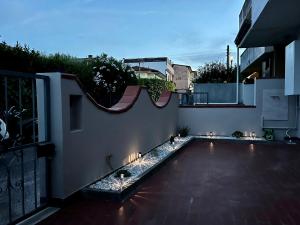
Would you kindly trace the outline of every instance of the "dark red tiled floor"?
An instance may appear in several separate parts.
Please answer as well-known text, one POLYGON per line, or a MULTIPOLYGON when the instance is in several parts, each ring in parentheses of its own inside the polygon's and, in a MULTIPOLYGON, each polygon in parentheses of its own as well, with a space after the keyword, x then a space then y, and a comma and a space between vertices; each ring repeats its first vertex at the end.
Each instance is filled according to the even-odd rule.
POLYGON ((66 225, 70 224, 137 225, 242 225, 264 224, 269 225, 300 225, 300 150, 299 146, 260 144, 251 145, 220 141, 214 143, 195 141, 161 168, 153 175, 145 180, 138 188, 136 194, 123 203, 118 203, 97 198, 81 198, 77 200, 40 224, 61 224, 66 225))

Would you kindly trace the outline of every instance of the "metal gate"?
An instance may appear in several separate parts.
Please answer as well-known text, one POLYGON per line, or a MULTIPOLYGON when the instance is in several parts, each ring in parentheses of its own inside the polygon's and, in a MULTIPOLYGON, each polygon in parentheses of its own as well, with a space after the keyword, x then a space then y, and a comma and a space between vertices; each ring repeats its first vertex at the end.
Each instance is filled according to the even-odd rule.
POLYGON ((50 108, 49 77, 35 74, 4 71, 0 71, 0 225, 15 223, 39 210, 47 205, 50 192, 50 174, 49 161, 54 148, 50 143, 50 108), (37 83, 42 86, 43 93, 37 93, 37 83))

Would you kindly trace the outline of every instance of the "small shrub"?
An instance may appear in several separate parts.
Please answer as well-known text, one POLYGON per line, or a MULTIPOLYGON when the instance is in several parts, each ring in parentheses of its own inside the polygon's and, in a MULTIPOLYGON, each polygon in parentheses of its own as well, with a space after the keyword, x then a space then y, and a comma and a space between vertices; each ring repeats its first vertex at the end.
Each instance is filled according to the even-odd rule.
POLYGON ((122 169, 118 171, 117 171, 115 175, 116 178, 120 178, 122 173, 123 175, 124 173, 124 177, 130 177, 131 175, 131 174, 128 170, 122 169))
POLYGON ((178 135, 179 133, 181 137, 185 137, 188 136, 190 130, 191 129, 187 127, 183 127, 178 129, 178 135))
POLYGON ((240 131, 235 131, 232 135, 232 137, 240 138, 243 137, 243 133, 240 131))
POLYGON ((272 129, 264 129, 264 133, 263 137, 267 140, 269 141, 273 141, 274 139, 274 130, 272 129))
POLYGON ((171 145, 172 144, 173 144, 175 140, 175 137, 173 136, 171 136, 169 140, 171 145))

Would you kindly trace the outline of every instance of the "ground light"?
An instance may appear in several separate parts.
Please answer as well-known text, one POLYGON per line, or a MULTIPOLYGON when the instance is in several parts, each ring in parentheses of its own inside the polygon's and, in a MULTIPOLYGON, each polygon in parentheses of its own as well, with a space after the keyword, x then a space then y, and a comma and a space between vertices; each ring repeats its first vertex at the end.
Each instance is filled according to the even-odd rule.
POLYGON ((143 155, 140 153, 138 153, 138 160, 135 160, 124 166, 110 175, 105 177, 93 184, 88 187, 88 190, 102 192, 116 193, 120 193, 132 185, 152 170, 158 165, 160 164, 175 152, 181 148, 194 138, 190 136, 188 137, 178 137, 175 142, 170 143, 169 141, 147 153, 143 155), (128 177, 121 173, 119 177, 115 177, 119 170, 126 170, 132 175, 128 177))
POLYGON ((210 142, 209 147, 209 151, 210 153, 214 153, 214 149, 215 151, 214 147, 214 143, 212 142, 210 142))
MULTIPOLYGON (((89 186, 86 190, 90 191, 99 192, 114 193, 118 194, 122 192, 134 184, 147 174, 153 170, 157 166, 162 163, 174 153, 194 139, 200 139, 207 140, 209 136, 205 135, 206 136, 199 136, 177 137, 176 140, 172 144, 168 141, 147 153, 143 155, 140 153, 136 153, 137 159, 129 163, 118 170, 115 171, 111 174, 103 178, 89 186), (116 178, 116 174, 121 170, 126 170, 132 175, 128 177, 124 176, 122 180, 119 174, 116 178)), ((252 138, 242 138, 238 139, 233 137, 213 136, 213 138, 209 138, 209 150, 212 154, 215 150, 215 145, 211 139, 216 140, 231 140, 248 141, 252 141, 252 138)), ((255 138, 255 142, 262 141, 267 141, 262 138, 255 138)), ((255 150, 254 145, 253 146, 253 150, 255 150)), ((250 146, 250 152, 252 147, 250 146)))
POLYGON ((250 144, 249 147, 249 151, 251 156, 254 156, 255 152, 255 145, 254 144, 250 144))

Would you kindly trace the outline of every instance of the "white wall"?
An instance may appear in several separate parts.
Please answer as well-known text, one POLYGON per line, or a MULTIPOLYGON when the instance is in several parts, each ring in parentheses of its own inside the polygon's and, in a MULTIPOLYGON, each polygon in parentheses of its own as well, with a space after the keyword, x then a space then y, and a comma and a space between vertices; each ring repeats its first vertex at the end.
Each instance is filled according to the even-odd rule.
POLYGON ((300 138, 300 96, 298 96, 298 126, 297 124, 298 129, 297 133, 297 137, 300 138))
MULTIPOLYGON (((257 80, 256 104, 257 104, 256 108, 185 108, 183 107, 179 108, 179 126, 189 126, 192 134, 200 135, 201 134, 206 134, 211 131, 216 132, 217 135, 230 135, 237 130, 244 132, 255 131, 259 137, 263 134, 262 129, 262 120, 263 100, 262 98, 264 89, 284 89, 284 79, 275 79, 269 80, 257 80)), ((283 128, 281 129, 277 129, 275 134, 278 139, 282 139, 287 128, 296 126, 297 122, 296 117, 296 101, 295 97, 289 97, 289 121, 264 121, 264 127, 283 128)), ((296 130, 295 130, 290 134, 296 134, 296 130)))
POLYGON ((296 40, 291 43, 287 46, 286 45, 285 72, 285 94, 288 95, 299 95, 300 93, 300 73, 299 75, 300 69, 300 40, 296 40))
POLYGON ((85 95, 79 87, 75 80, 65 79, 61 79, 59 74, 47 74, 51 79, 51 103, 52 135, 53 141, 56 147, 56 154, 53 161, 53 178, 53 197, 63 199, 94 181, 107 174, 110 170, 105 159, 107 155, 112 154, 112 164, 115 169, 127 163, 129 155, 148 151, 167 140, 176 131, 177 119, 177 96, 173 95, 168 105, 163 108, 156 108, 151 101, 147 91, 143 89, 133 107, 126 112, 118 114, 112 114, 97 108, 85 95), (70 109, 69 105, 70 95, 82 95, 82 129, 75 131, 70 131, 70 109))
POLYGON ((244 105, 251 106, 255 105, 254 98, 255 97, 254 93, 255 89, 255 85, 253 84, 241 84, 242 94, 242 102, 244 105))
POLYGON ((194 87, 194 92, 204 92, 208 93, 208 102, 211 103, 236 103, 237 90, 237 84, 235 83, 205 83, 201 84, 195 84, 194 87))

